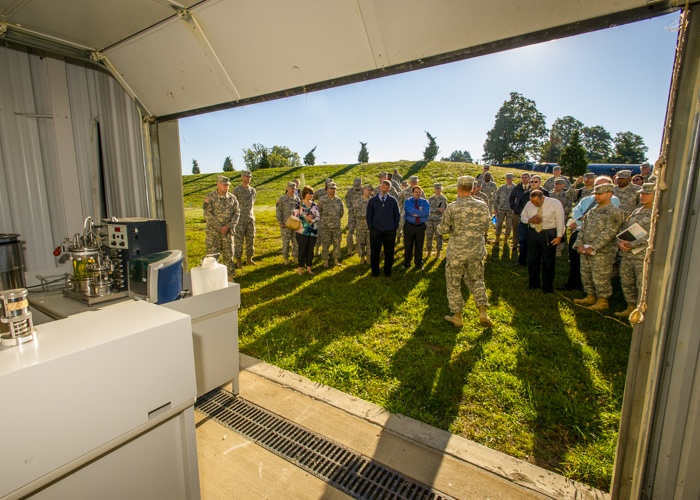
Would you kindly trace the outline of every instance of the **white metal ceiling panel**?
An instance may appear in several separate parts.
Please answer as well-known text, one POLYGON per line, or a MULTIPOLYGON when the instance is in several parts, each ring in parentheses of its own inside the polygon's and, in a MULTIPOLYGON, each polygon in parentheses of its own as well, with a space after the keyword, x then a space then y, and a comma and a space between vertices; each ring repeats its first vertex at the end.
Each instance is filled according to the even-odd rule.
POLYGON ((237 0, 209 2, 192 10, 242 97, 256 96, 361 72, 376 67, 356 0, 308 0, 301 2, 291 2, 287 0, 270 0, 263 2, 237 0))

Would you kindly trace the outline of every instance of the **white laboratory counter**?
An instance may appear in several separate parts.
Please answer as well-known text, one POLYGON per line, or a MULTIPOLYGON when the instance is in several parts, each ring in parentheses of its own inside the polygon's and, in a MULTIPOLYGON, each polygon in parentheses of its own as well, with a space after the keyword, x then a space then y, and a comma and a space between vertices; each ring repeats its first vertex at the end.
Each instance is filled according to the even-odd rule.
MULTIPOLYGON (((157 306, 185 313, 191 317, 195 367, 198 397, 231 381, 234 394, 238 394, 239 389, 238 310, 240 306, 240 284, 230 283, 227 288, 157 306)), ((35 325, 84 313, 93 313, 120 303, 136 302, 129 298, 121 298, 89 306, 85 303, 65 296, 60 290, 49 292, 30 292, 28 298, 35 325)), ((185 272, 184 279, 185 287, 189 282, 189 274, 185 272)))
POLYGON ((38 326, 36 340, 16 347, 0 348, 0 400, 2 404, 2 427, 0 431, 0 496, 3 500, 30 497, 35 499, 148 498, 199 499, 199 486, 193 406, 196 395, 195 372, 190 318, 184 314, 141 301, 129 301, 104 306, 96 310, 38 326))

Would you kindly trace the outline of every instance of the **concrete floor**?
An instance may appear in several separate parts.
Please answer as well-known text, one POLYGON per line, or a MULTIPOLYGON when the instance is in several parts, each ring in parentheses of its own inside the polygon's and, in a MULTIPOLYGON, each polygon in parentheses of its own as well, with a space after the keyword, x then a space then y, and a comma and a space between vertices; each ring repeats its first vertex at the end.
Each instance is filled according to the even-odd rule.
MULTIPOLYGON (((607 495, 553 473, 404 416, 391 414, 377 406, 241 354, 240 395, 249 401, 356 451, 414 479, 456 498, 465 499, 537 499, 550 498, 605 499, 607 495)), ((258 446, 201 414, 196 412, 199 468, 202 499, 338 499, 350 497, 314 476, 258 446)))

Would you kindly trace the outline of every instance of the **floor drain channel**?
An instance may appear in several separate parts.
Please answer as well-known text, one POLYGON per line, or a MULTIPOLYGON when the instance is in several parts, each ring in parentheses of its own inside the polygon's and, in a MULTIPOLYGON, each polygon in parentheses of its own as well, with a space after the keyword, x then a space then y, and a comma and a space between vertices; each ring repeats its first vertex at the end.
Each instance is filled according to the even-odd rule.
POLYGON ((222 389, 217 389, 197 399, 195 408, 225 426, 357 499, 400 499, 455 500, 451 497, 431 488, 309 430, 255 405, 222 389))

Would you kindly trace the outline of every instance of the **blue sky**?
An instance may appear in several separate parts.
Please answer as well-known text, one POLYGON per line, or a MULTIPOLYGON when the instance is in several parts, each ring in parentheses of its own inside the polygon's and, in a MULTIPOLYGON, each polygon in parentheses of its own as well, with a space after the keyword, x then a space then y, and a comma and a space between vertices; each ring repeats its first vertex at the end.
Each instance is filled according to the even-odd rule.
POLYGON ((546 116, 548 128, 559 117, 571 115, 588 126, 601 125, 612 134, 629 130, 642 136, 649 148, 648 157, 653 162, 659 154, 677 35, 675 29, 679 13, 650 20, 417 71, 264 103, 182 119, 179 123, 183 173, 191 173, 192 159, 197 159, 202 173, 221 171, 225 156, 231 156, 236 170, 244 169, 242 150, 255 144, 287 146, 302 157, 316 145, 317 164, 344 164, 356 162, 361 140, 368 143, 370 162, 420 159, 427 142, 425 130, 437 137, 441 158, 457 149, 469 151, 475 160, 481 157, 487 131, 493 127, 496 113, 512 91, 536 101, 537 109, 546 116))

